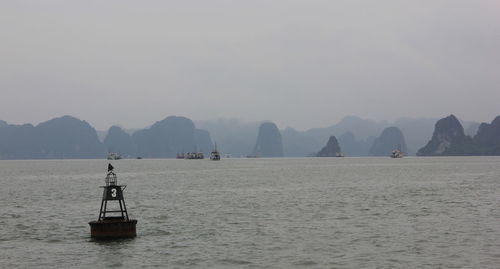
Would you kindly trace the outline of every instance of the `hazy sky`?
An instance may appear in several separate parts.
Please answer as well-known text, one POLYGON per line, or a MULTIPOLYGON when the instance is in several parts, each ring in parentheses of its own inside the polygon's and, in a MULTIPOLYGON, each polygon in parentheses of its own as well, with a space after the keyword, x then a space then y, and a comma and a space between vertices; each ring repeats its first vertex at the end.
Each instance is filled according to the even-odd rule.
POLYGON ((392 120, 400 116, 419 117, 442 117, 452 113, 465 120, 490 121, 500 113, 500 0, 470 0, 366 0, 362 1, 308 0, 222 0, 130 1, 118 0, 46 1, 0 0, 0 119, 13 123, 36 123, 67 114, 86 120, 98 129, 106 129, 115 123, 132 128, 143 127, 170 115, 183 115, 195 120, 214 119, 219 117, 252 120, 272 120, 282 127, 291 126, 301 129, 331 125, 346 115, 356 115, 366 118, 392 120))

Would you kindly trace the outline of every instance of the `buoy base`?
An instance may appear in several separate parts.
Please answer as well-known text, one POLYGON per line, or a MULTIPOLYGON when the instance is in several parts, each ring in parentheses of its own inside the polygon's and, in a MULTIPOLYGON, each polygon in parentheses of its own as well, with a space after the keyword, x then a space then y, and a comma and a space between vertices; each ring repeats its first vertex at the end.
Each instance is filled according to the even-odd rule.
POLYGON ((93 221, 89 222, 91 230, 91 237, 95 239, 110 239, 127 238, 131 238, 136 236, 136 228, 137 220, 125 220, 121 218, 106 218, 100 221, 93 221))

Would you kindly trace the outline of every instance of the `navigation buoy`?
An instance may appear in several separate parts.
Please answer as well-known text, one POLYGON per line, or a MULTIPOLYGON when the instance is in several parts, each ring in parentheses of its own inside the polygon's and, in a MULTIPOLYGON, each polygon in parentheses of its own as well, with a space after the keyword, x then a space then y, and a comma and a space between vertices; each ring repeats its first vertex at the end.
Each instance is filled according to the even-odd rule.
POLYGON ((108 164, 108 172, 105 180, 106 186, 101 186, 103 189, 103 194, 99 216, 98 220, 89 222, 91 230, 91 237, 98 239, 126 238, 135 237, 136 235, 136 226, 137 220, 129 219, 123 195, 123 191, 126 187, 126 185, 117 185, 117 176, 113 171, 114 167, 110 164, 108 164), (113 206, 108 207, 108 202, 115 202, 110 204, 110 205, 114 204, 114 209, 113 206))

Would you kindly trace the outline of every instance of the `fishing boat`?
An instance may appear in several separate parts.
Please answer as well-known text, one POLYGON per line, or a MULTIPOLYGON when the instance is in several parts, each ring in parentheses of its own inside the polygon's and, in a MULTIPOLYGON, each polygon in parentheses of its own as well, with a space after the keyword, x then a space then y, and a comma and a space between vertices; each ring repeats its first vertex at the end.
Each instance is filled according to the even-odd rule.
POLYGON ((203 152, 189 152, 184 155, 185 160, 186 159, 204 159, 204 155, 203 152))
POLYGON ((122 156, 121 155, 117 153, 109 152, 107 155, 107 159, 110 160, 117 160, 122 159, 122 156))
POLYGON ((204 154, 203 152, 198 150, 196 146, 194 146, 194 150, 192 152, 188 152, 184 154, 183 153, 184 159, 192 160, 195 159, 204 159, 204 154))
POLYGON ((220 153, 219 153, 217 149, 217 145, 215 142, 215 147, 213 151, 211 153, 210 160, 217 161, 221 159, 220 153))
POLYGON ((397 149, 392 150, 390 157, 393 158, 403 158, 404 155, 403 154, 401 150, 401 145, 399 145, 397 149))

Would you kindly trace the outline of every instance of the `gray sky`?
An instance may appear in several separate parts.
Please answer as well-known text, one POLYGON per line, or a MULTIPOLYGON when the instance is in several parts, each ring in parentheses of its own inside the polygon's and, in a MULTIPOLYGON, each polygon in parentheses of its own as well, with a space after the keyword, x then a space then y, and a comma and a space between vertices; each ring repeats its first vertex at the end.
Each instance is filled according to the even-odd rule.
POLYGON ((272 120, 281 127, 292 126, 301 129, 331 125, 346 115, 356 115, 367 118, 392 120, 400 116, 419 117, 442 117, 452 113, 465 120, 490 121, 500 113, 500 1, 496 0, 386 0, 345 1, 325 0, 273 0, 128 1, 120 0, 0 1, 0 118, 11 123, 36 123, 67 114, 86 120, 98 129, 106 129, 114 123, 133 128, 146 126, 169 115, 183 115, 195 120, 213 119, 218 117, 252 120, 272 120))

